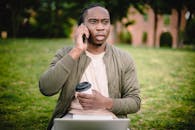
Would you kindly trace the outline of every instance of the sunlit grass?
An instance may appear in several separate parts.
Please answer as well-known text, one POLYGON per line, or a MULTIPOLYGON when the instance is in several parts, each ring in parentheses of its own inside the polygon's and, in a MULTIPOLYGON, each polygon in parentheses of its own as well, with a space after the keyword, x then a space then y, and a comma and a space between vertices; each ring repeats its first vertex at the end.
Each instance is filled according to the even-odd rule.
MULTIPOLYGON (((141 110, 138 113, 129 115, 131 122, 131 128, 134 130, 157 129, 155 130, 178 129, 184 130, 182 129, 190 130, 195 128, 195 83, 195 52, 189 50, 169 49, 138 48, 123 44, 117 44, 117 46, 129 52, 132 56, 136 63, 141 90, 142 104, 141 110)), ((24 130, 22 129, 34 130, 45 129, 56 103, 57 95, 53 97, 46 97, 40 94, 38 87, 38 81, 39 77, 47 68, 57 49, 58 49, 66 45, 71 45, 72 41, 63 39, 24 39, 10 40, 0 41, 0 115, 0 128, 4 130, 8 130, 12 129, 17 130, 24 130)))

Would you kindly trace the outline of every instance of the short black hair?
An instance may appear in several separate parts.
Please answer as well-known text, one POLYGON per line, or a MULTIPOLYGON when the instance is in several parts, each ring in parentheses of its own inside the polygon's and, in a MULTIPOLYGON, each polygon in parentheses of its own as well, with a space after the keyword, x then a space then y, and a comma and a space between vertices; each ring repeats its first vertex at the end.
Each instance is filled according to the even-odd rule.
POLYGON ((97 7, 101 7, 106 9, 102 4, 98 3, 92 3, 83 8, 80 14, 80 15, 77 25, 78 23, 78 26, 82 24, 84 21, 84 19, 86 11, 92 8, 97 7))

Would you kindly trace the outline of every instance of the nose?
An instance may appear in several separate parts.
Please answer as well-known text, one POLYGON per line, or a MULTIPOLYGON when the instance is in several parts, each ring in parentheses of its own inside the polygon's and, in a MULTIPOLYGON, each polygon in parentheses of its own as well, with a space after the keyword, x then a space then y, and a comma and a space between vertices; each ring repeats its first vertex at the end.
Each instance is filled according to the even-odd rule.
POLYGON ((96 27, 96 30, 104 30, 104 25, 102 23, 98 23, 96 27))

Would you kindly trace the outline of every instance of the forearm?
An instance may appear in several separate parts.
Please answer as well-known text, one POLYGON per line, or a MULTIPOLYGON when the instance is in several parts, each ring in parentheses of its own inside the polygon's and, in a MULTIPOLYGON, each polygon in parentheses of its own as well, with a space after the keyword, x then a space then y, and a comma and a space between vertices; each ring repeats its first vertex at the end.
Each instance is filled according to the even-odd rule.
POLYGON ((112 111, 113 113, 121 115, 133 113, 137 112, 140 108, 140 103, 141 101, 139 97, 130 97, 126 98, 117 98, 119 99, 105 98, 104 101, 104 108, 105 108, 112 111))
POLYGON ((111 111, 117 115, 124 115, 134 113, 138 111, 140 109, 141 101, 139 97, 130 97, 126 98, 123 98, 113 99, 113 103, 111 111))
POLYGON ((73 67, 75 61, 68 55, 66 55, 53 66, 51 67, 40 77, 39 84, 40 91, 45 95, 50 96, 56 94, 61 88, 65 82, 67 78, 73 67))

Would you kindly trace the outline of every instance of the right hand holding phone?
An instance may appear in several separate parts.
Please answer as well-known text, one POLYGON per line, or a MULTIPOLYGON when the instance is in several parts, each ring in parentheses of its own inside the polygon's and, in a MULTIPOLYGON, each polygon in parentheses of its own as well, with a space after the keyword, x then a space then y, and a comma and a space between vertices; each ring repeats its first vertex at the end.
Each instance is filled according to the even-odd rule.
POLYGON ((74 40, 75 38, 75 47, 83 51, 85 51, 87 48, 87 44, 88 40, 87 40, 89 37, 89 31, 87 27, 83 24, 81 24, 76 30, 74 40))
POLYGON ((69 53, 70 56, 74 59, 78 59, 84 50, 85 51, 87 48, 87 44, 88 40, 87 40, 89 37, 89 31, 87 27, 83 24, 81 24, 76 30, 74 37, 75 42, 75 46, 74 47, 69 53), (86 40, 82 40, 84 39, 84 36, 86 40))

